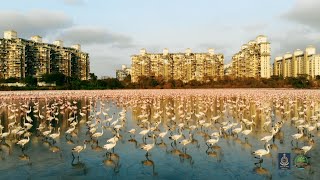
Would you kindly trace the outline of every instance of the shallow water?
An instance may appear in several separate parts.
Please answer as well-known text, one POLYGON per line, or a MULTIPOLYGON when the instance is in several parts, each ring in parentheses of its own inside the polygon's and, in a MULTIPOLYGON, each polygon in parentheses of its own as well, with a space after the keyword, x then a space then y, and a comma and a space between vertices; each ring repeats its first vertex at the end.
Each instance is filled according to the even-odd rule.
POLYGON ((310 165, 303 169, 295 168, 292 162, 295 156, 300 153, 294 150, 308 144, 307 134, 301 138, 297 147, 295 141, 291 145, 292 135, 298 132, 291 119, 294 117, 305 118, 304 124, 314 125, 318 120, 319 108, 319 93, 315 91, 281 91, 267 90, 251 92, 242 96, 238 95, 237 91, 245 92, 250 90, 242 90, 221 93, 220 90, 202 92, 195 90, 189 91, 177 90, 175 95, 162 94, 166 91, 154 91, 146 96, 144 92, 130 94, 119 91, 99 91, 98 93, 77 91, 72 92, 70 96, 53 91, 47 92, 51 95, 28 92, 20 94, 16 91, 14 95, 5 96, 5 92, 0 93, 2 98, 0 112, 1 123, 4 127, 3 132, 8 132, 8 124, 15 121, 9 117, 16 114, 16 127, 24 122, 24 118, 28 116, 32 118, 33 127, 28 131, 32 133, 24 151, 16 144, 19 139, 12 134, 1 142, 0 161, 0 177, 14 179, 41 179, 45 178, 58 179, 91 179, 95 178, 122 179, 285 179, 317 179, 319 175, 319 149, 318 145, 320 132, 315 129, 311 133, 315 142, 312 148, 307 154, 310 158, 310 165), (162 120, 157 129, 148 135, 146 143, 152 143, 152 134, 158 134, 168 129, 174 134, 178 134, 179 123, 184 123, 183 134, 187 139, 190 131, 193 135, 194 141, 186 146, 187 150, 184 154, 180 142, 183 138, 179 139, 176 144, 169 138, 170 131, 160 145, 161 139, 157 137, 157 143, 148 156, 142 148, 143 138, 138 132, 148 127, 147 123, 141 123, 144 119, 150 122, 151 126, 155 126, 156 122, 162 120), (106 151, 103 147, 108 139, 115 135, 115 130, 106 123, 97 123, 97 133, 103 130, 104 134, 98 140, 90 137, 89 129, 86 122, 90 120, 94 123, 98 120, 102 122, 113 115, 112 123, 118 118, 121 111, 126 112, 124 121, 119 120, 118 124, 123 124, 120 133, 121 137, 115 147, 111 158, 106 157, 106 151), (205 142, 212 132, 217 132, 224 122, 237 122, 239 127, 241 118, 254 119, 255 125, 245 141, 245 135, 231 135, 228 130, 220 138, 218 143, 212 148, 208 148, 205 142), (264 149, 264 143, 259 140, 270 132, 271 126, 282 120, 284 122, 281 129, 269 143, 273 144, 269 155, 263 157, 263 162, 260 167, 254 164, 259 161, 250 153, 258 149, 264 149), (44 138, 38 130, 40 122, 44 121, 48 130, 49 122, 49 117, 56 113, 57 120, 51 120, 53 132, 57 132, 60 126, 61 133, 54 144, 51 139, 44 138), (291 153, 291 170, 278 170, 278 153, 291 153), (71 111, 76 111, 75 117, 79 120, 73 137, 66 136, 65 132, 71 126, 67 119, 74 116, 71 111), (87 140, 86 149, 81 151, 79 159, 73 158, 71 149, 78 145, 83 145, 84 140, 87 140), (207 121, 219 115, 218 123, 213 123, 207 127, 199 125, 199 120, 207 121), (128 132, 132 128, 137 129, 133 141, 128 132), (36 117, 35 109, 39 109, 41 115, 46 116, 43 120, 36 117), (263 128, 263 123, 270 117, 272 122, 269 126, 263 128), (83 118, 79 114, 79 109, 87 113, 83 118), (101 110, 108 113, 108 117, 102 114, 96 115, 101 110), (195 125, 198 129, 190 130, 190 125, 195 125), (201 111, 205 113, 203 117, 197 118, 201 111), (160 117, 156 118, 153 116, 160 111, 160 117), (317 117, 315 121, 310 121, 312 116, 317 117), (185 120, 189 112, 190 120, 185 120), (269 98, 263 98, 265 92, 270 93, 265 95, 269 98), (31 113, 27 112, 31 106, 31 113), (140 114, 147 114, 144 118, 140 114))

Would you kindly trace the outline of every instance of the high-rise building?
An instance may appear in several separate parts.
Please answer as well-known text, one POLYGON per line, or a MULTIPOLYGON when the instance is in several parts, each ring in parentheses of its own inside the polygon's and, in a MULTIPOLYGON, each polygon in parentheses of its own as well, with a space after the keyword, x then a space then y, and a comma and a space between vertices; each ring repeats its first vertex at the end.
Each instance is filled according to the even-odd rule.
POLYGON ((208 53, 192 53, 191 49, 186 49, 185 53, 169 53, 169 49, 165 48, 162 53, 147 53, 145 49, 141 49, 139 55, 135 55, 131 56, 132 60, 132 64, 131 69, 132 72, 131 77, 132 82, 137 82, 140 76, 145 76, 149 77, 152 76, 159 77, 161 76, 167 81, 171 79, 176 80, 181 80, 184 82, 188 82, 192 80, 205 81, 211 79, 215 79, 223 77, 224 73, 223 62, 224 64, 224 58, 223 54, 215 54, 214 49, 209 48, 208 53))
POLYGON ((314 78, 318 75, 320 75, 320 54, 316 54, 316 50, 315 47, 311 45, 307 47, 305 51, 303 51, 299 49, 295 50, 293 54, 289 52, 283 55, 283 57, 280 56, 275 58, 274 67, 274 75, 279 76, 283 76, 284 78, 289 77, 297 77, 300 75, 307 75, 312 78, 314 78))
POLYGON ((241 50, 232 57, 232 75, 235 77, 243 77, 266 78, 270 78, 271 73, 270 56, 270 44, 267 40, 267 37, 263 35, 259 35, 256 39, 257 40, 252 40, 248 42, 248 43, 241 46, 241 50))
POLYGON ((77 77, 82 80, 88 80, 90 70, 89 63, 89 54, 81 51, 81 46, 78 44, 71 47, 63 47, 63 41, 59 40, 54 42, 53 44, 43 43, 42 41, 42 37, 38 36, 33 36, 28 40, 17 37, 17 32, 11 30, 4 32, 4 38, 0 39, 0 78, 8 79, 9 78, 24 78, 28 76, 40 77, 44 74, 56 73, 59 72, 67 76, 77 77))
POLYGON ((117 70, 116 71, 116 77, 119 81, 123 81, 128 75, 131 75, 131 69, 126 66, 127 65, 122 65, 122 68, 117 70))
POLYGON ((283 75, 283 67, 282 65, 283 57, 279 56, 281 57, 276 57, 275 60, 273 67, 273 72, 274 70, 273 74, 274 76, 278 76, 283 75))

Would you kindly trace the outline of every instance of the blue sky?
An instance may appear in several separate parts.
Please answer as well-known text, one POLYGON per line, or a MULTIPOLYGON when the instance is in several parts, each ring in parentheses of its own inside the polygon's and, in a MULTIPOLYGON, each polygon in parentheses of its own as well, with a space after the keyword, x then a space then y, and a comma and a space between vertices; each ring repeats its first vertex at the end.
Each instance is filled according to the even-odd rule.
POLYGON ((15 29, 19 37, 28 39, 33 35, 39 35, 43 37, 45 42, 50 43, 57 39, 64 40, 66 47, 79 42, 82 46, 83 51, 90 53, 91 63, 91 71, 98 75, 115 76, 115 69, 120 68, 122 64, 131 65, 130 55, 138 53, 141 48, 145 48, 150 52, 162 52, 163 48, 169 48, 169 52, 184 52, 186 48, 190 48, 195 52, 206 52, 208 48, 214 48, 217 53, 223 53, 225 57, 225 63, 229 63, 233 54, 239 51, 241 45, 261 34, 267 35, 271 43, 272 59, 276 56, 281 55, 288 51, 293 52, 296 48, 303 49, 308 45, 312 44, 319 48, 320 34, 320 10, 320 0, 314 0, 203 0, 11 0, 2 3, 0 7, 0 31, 15 29))

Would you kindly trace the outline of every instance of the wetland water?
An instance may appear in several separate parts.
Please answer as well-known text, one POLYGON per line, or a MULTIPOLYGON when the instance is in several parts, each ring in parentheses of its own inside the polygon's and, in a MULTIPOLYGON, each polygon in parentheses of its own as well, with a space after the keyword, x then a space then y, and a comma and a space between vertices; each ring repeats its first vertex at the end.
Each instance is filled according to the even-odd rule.
POLYGON ((130 90, 108 91, 36 91, 14 92, 0 92, 1 145, 0 150, 0 178, 21 179, 42 179, 48 177, 54 179, 92 179, 96 178, 113 179, 317 179, 320 174, 319 140, 320 92, 312 90, 219 89, 217 90, 130 90), (304 154, 308 157, 309 163, 303 170, 294 166, 293 161, 296 156, 303 153, 302 146, 311 146, 310 150, 304 154), (278 153, 291 153, 291 170, 278 170, 278 153), (266 148, 266 143, 260 139, 271 134, 269 154, 262 156, 263 162, 252 154, 253 151, 266 148), (86 148, 81 150, 78 158, 78 152, 71 150, 77 146, 79 151, 85 144, 86 148), (150 147, 149 154, 144 150, 150 147), (26 143, 23 147, 17 143, 26 143))

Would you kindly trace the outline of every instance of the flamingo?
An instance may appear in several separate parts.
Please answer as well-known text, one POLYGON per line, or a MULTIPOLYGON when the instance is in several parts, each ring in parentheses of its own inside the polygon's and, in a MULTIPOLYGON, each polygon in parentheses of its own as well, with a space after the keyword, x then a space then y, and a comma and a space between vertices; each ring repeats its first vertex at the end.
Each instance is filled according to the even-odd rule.
POLYGON ((68 133, 69 135, 75 130, 75 126, 70 127, 65 133, 67 137, 68 133))
POLYGON ((103 134, 103 128, 101 128, 102 130, 102 132, 97 132, 92 135, 91 138, 96 138, 97 140, 97 144, 98 142, 98 138, 102 136, 103 134))
POLYGON ((149 151, 154 147, 155 143, 155 135, 153 135, 153 143, 151 144, 147 144, 142 147, 142 150, 143 148, 146 152, 146 156, 149 156, 149 151))
POLYGON ((173 140, 176 145, 176 141, 182 137, 182 132, 180 128, 179 131, 181 133, 174 135, 173 135, 170 137, 169 138, 173 140))
POLYGON ((81 113, 81 108, 79 113, 81 117, 84 117, 86 114, 82 112, 81 113))
POLYGON ((110 127, 110 123, 113 119, 113 115, 109 118, 104 120, 105 123, 109 123, 108 124, 110 127))
MULTIPOLYGON (((150 130, 150 125, 149 127, 148 125, 148 129, 143 130, 138 133, 143 136, 142 139, 146 140, 145 134, 146 136, 147 132, 148 134, 150 130)), ((149 123, 147 124, 149 125, 149 123)))
POLYGON ((206 141, 206 146, 207 144, 208 148, 212 148, 214 144, 216 144, 219 140, 219 136, 216 136, 216 137, 209 139, 206 141))
POLYGON ((107 155, 109 154, 107 153, 111 153, 107 151, 111 149, 112 149, 114 153, 114 148, 116 145, 117 141, 116 141, 112 143, 108 143, 103 146, 103 148, 107 150, 106 156, 107 155))
POLYGON ((119 139, 119 134, 117 133, 116 135, 106 141, 109 143, 116 143, 119 139))
MULTIPOLYGON (((252 127, 251 125, 249 130, 243 130, 242 133, 243 134, 247 136, 252 132, 252 127)), ((246 142, 247 141, 247 137, 245 137, 246 142)))
POLYGON ((78 153, 78 157, 79 159, 79 155, 82 150, 86 149, 86 142, 85 140, 83 146, 80 145, 73 148, 72 149, 72 155, 74 159, 74 155, 73 152, 77 152, 78 153))
POLYGON ((239 134, 242 130, 242 123, 239 128, 236 128, 232 130, 232 133, 237 135, 238 137, 238 132, 239 134))
POLYGON ((163 142, 163 138, 167 135, 168 131, 167 129, 166 131, 162 132, 158 135, 161 139, 162 143, 163 142))
POLYGON ((259 163, 261 167, 261 163, 263 162, 262 156, 269 154, 270 152, 269 147, 270 149, 270 144, 267 144, 266 149, 260 149, 253 152, 252 153, 253 155, 258 156, 259 156, 260 161, 257 163, 254 164, 258 164, 259 163))
POLYGON ((265 143, 267 143, 275 136, 272 134, 270 135, 268 135, 260 139, 261 141, 265 141, 265 143))
POLYGON ((49 126, 49 130, 45 131, 42 133, 44 137, 45 135, 46 139, 47 137, 52 131, 52 126, 49 126))
POLYGON ((304 146, 300 149, 304 151, 304 155, 305 154, 309 151, 310 151, 313 146, 314 142, 314 141, 315 140, 311 139, 310 138, 309 143, 312 145, 304 146))
POLYGON ((300 139, 303 135, 302 129, 299 129, 299 133, 293 134, 292 137, 293 138, 291 142, 291 145, 293 145, 293 140, 296 140, 296 144, 298 147, 298 139, 300 139))
POLYGON ((27 136, 27 139, 23 139, 17 142, 17 144, 21 146, 22 150, 23 152, 24 150, 25 143, 26 145, 30 140, 30 138, 31 137, 27 136))
MULTIPOLYGON (((24 120, 24 128, 25 126, 27 130, 31 129, 33 125, 29 123, 28 124, 25 120, 27 119, 25 117, 24 120)), ((31 120, 31 122, 32 122, 32 121, 31 120)))
POLYGON ((1 139, 4 140, 5 140, 6 137, 10 135, 11 131, 11 128, 9 128, 9 131, 4 133, 2 133, 2 128, 1 131, 1 139))
POLYGON ((130 134, 130 138, 132 139, 132 135, 135 135, 136 130, 133 128, 127 132, 131 133, 130 134))
POLYGON ((189 137, 188 139, 183 139, 180 143, 183 145, 184 153, 186 153, 186 145, 190 144, 192 141, 192 135, 190 132, 189 137))
POLYGON ((300 149, 304 151, 304 155, 305 154, 310 150, 312 150, 310 149, 314 146, 310 145, 308 146, 304 146, 300 149))
POLYGON ((56 141, 54 140, 60 136, 60 126, 58 129, 58 133, 54 133, 49 135, 50 138, 52 138, 53 142, 54 145, 56 141))

